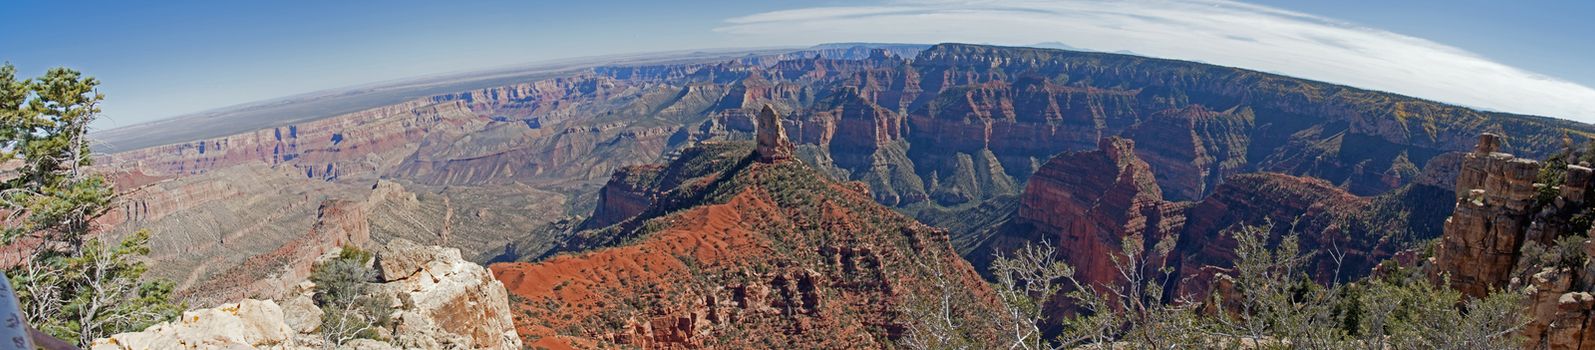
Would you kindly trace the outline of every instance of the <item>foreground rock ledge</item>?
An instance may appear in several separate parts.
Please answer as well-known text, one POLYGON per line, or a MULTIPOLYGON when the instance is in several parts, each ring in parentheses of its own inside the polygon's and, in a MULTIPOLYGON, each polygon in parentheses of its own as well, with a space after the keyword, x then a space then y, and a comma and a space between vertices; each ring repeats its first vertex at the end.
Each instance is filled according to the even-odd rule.
MULTIPOLYGON (((357 340, 344 346, 351 349, 521 349, 521 342, 513 327, 505 287, 484 268, 462 259, 457 249, 420 245, 407 240, 399 239, 376 249, 376 265, 382 276, 372 290, 390 296, 394 303, 392 314, 395 323, 392 330, 379 331, 381 340, 357 340)), ((282 301, 248 299, 211 308, 186 311, 178 320, 155 325, 141 332, 124 333, 97 340, 89 348, 97 350, 171 349, 318 349, 323 347, 319 334, 321 312, 310 299, 313 284, 306 282, 299 285, 299 294, 282 301)))

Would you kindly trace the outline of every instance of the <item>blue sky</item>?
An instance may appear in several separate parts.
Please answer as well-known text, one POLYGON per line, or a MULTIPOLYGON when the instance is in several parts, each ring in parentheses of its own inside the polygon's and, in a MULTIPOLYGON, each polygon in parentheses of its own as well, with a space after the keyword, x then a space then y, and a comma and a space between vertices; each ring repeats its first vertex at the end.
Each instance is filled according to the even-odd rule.
POLYGON ((1517 1, 1481 0, 1328 1, 1291 0, 1261 0, 1254 3, 1344 20, 1430 40, 1467 50, 1509 65, 1595 87, 1595 22, 1595 1, 1579 0, 1527 0, 1517 1))
POLYGON ((966 42, 1020 45, 1051 40, 1103 51, 1128 50, 1156 56, 1200 60, 1398 92, 1489 109, 1595 120, 1595 70, 1595 23, 1588 23, 1595 1, 1256 1, 1257 6, 1220 1, 1100 3, 1090 0, 1064 2, 896 0, 873 2, 811 1, 454 1, 174 1, 154 3, 115 1, 22 1, 0 4, 0 60, 10 61, 29 76, 53 66, 69 66, 102 79, 106 95, 104 129, 241 103, 311 91, 435 73, 468 71, 565 57, 702 48, 812 44, 831 41, 966 42), (1198 31, 1242 40, 1216 40, 1202 47, 1155 39, 1161 35, 1172 38, 1198 31), (1269 37, 1245 30, 1272 26, 1311 38, 1269 37), (1265 48, 1315 45, 1290 52, 1314 52, 1314 62, 1265 48), (1014 8, 1048 13, 1008 20, 1014 8), (1089 30, 1058 24, 1066 22, 1090 24, 1089 30), (1141 22, 1123 22, 1127 13, 1141 22))

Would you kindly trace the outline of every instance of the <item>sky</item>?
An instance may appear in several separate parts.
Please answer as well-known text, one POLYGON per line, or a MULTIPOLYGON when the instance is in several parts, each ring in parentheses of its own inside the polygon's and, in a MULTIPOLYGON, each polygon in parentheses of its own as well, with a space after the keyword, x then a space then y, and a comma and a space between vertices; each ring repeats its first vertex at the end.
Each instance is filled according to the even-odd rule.
POLYGON ((99 128, 111 128, 238 104, 320 90, 431 74, 472 71, 563 58, 623 53, 864 41, 925 43, 954 42, 1018 45, 1054 42, 1099 51, 1118 51, 1241 67, 1404 94, 1491 110, 1595 121, 1595 30, 1595 1, 1372 0, 1140 1, 1071 0, 1061 1, 997 0, 973 1, 917 0, 841 1, 464 1, 169 1, 161 2, 16 0, 0 5, 0 59, 16 65, 24 76, 39 75, 48 67, 67 66, 99 78, 107 98, 99 128))

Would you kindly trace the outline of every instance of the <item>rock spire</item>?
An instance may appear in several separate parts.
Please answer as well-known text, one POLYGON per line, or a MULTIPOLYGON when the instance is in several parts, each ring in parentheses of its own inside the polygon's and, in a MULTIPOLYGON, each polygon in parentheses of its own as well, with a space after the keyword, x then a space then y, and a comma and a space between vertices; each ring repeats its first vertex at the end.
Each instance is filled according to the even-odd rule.
POLYGON ((772 163, 792 158, 793 146, 787 137, 781 122, 781 118, 768 103, 757 116, 757 132, 756 139, 757 145, 756 152, 759 162, 772 163))
POLYGON ((1452 287, 1470 296, 1479 297, 1506 283, 1535 210, 1532 206, 1536 192, 1534 183, 1542 165, 1534 160, 1516 158, 1509 154, 1499 152, 1500 137, 1493 134, 1482 134, 1474 152, 1465 155, 1456 182, 1457 203, 1452 216, 1444 223, 1444 232, 1435 254, 1436 274, 1447 274, 1452 287))
POLYGON ((1527 342, 1524 348, 1545 349, 1586 349, 1595 346, 1595 268, 1580 262, 1570 266, 1556 261, 1543 261, 1523 250, 1531 243, 1550 249, 1577 249, 1588 255, 1595 254, 1595 241, 1588 240, 1589 228, 1576 223, 1577 216, 1588 211, 1586 195, 1595 171, 1580 165, 1565 165, 1561 184, 1536 183, 1543 167, 1562 165, 1519 158, 1500 152, 1501 137, 1493 134, 1483 134, 1474 152, 1465 155, 1456 183, 1457 202, 1452 215, 1444 224, 1444 233, 1432 259, 1431 279, 1449 281, 1450 286, 1471 297, 1523 289, 1528 295, 1529 321, 1518 331, 1527 342), (1562 242, 1566 238, 1577 239, 1569 246, 1562 242))

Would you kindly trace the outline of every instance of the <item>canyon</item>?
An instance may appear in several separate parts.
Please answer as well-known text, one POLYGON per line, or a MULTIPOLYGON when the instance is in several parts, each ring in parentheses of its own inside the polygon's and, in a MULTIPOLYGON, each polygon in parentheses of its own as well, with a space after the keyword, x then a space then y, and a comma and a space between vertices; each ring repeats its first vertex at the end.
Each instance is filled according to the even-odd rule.
MULTIPOLYGON (((239 299, 293 299, 316 260, 341 246, 412 244, 452 248, 468 264, 488 265, 509 296, 516 342, 554 348, 617 344, 654 348, 884 344, 902 340, 908 307, 940 289, 956 289, 970 316, 995 303, 980 274, 996 255, 1028 242, 1052 241, 1090 283, 1118 283, 1108 258, 1128 245, 1159 254, 1146 268, 1169 268, 1178 277, 1165 299, 1205 295, 1234 258, 1235 242, 1222 233, 1239 225, 1274 224, 1271 240, 1294 231, 1315 255, 1309 267, 1318 282, 1347 281, 1369 274, 1377 264, 1440 237, 1435 263, 1458 289, 1474 294, 1518 280, 1541 282, 1548 318, 1588 320, 1587 280, 1577 269, 1513 276, 1524 241, 1550 243, 1572 231, 1569 219, 1543 225, 1535 213, 1581 209, 1588 169, 1571 168, 1552 206, 1533 201, 1539 168, 1501 152, 1537 159, 1557 153, 1565 138, 1587 141, 1595 126, 1540 117, 1478 111, 1408 97, 1228 67, 1116 54, 962 44, 828 46, 706 61, 600 65, 497 86, 442 93, 332 116, 294 118, 261 129, 206 139, 166 139, 162 145, 99 155, 97 164, 125 194, 99 223, 110 236, 152 230, 151 274, 178 282, 178 293, 194 307, 242 308, 239 299)), ((1580 332, 1557 320, 1528 328, 1564 346, 1580 332)))

